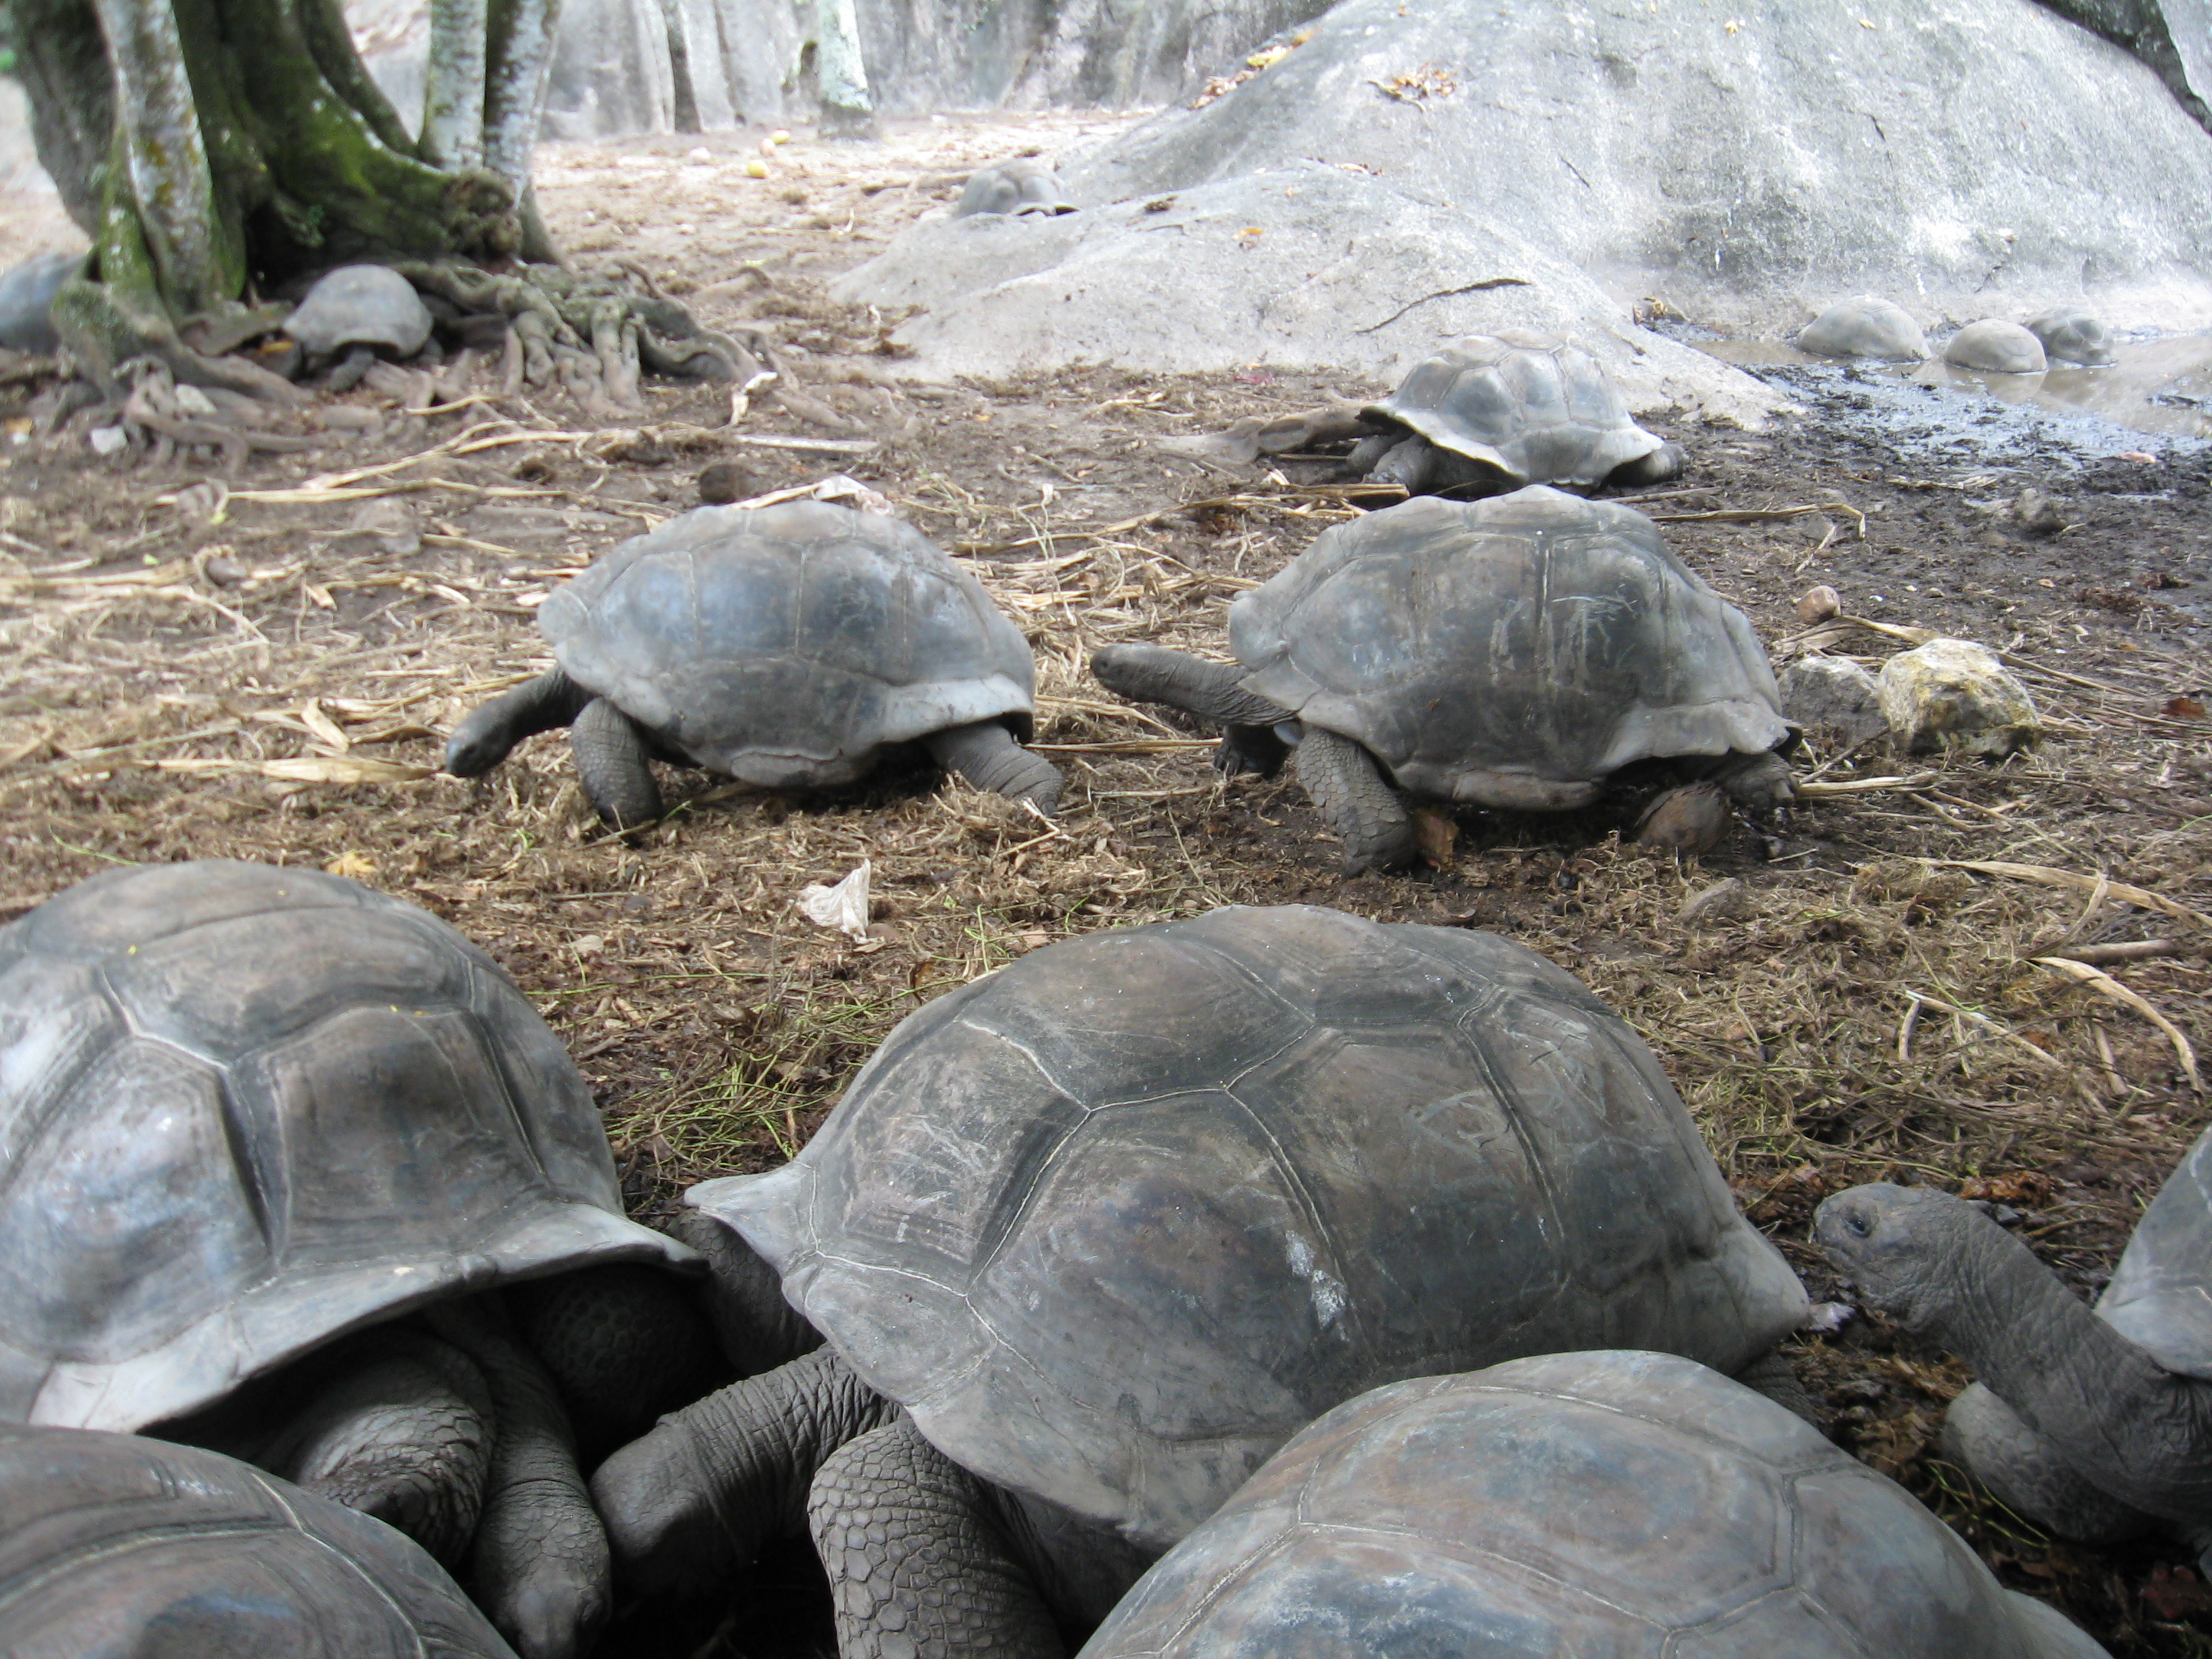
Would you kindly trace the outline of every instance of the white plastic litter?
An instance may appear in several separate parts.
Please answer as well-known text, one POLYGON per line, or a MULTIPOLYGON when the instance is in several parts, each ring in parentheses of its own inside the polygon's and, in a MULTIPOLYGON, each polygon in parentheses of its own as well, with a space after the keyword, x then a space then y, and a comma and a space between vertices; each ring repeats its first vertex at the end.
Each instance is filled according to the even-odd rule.
POLYGON ((856 940, 866 939, 870 899, 871 861, 864 860, 859 866, 834 885, 810 884, 800 890, 796 902, 803 915, 818 926, 837 928, 856 940))

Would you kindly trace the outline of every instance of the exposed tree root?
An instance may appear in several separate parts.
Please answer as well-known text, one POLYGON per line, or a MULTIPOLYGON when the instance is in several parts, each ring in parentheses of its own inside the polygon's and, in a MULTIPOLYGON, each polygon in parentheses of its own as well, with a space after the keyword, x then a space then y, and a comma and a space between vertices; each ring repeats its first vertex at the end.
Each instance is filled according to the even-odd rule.
POLYGON ((528 264, 495 272, 458 262, 406 262, 393 266, 424 293, 438 296, 467 313, 504 316, 508 325, 502 358, 502 388, 509 396, 526 387, 557 382, 595 415, 632 414, 643 407, 638 384, 644 371, 693 379, 727 380, 747 379, 762 367, 757 356, 728 335, 702 328, 686 308, 663 294, 634 264, 623 268, 629 281, 585 275, 557 265, 528 264))

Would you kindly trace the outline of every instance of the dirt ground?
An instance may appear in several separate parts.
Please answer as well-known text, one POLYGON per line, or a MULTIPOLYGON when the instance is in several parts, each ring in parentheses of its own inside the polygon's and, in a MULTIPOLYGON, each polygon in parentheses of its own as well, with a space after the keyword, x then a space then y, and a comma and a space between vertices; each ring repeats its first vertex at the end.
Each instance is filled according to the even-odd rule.
MULTIPOLYGON (((767 180, 745 176, 761 133, 546 148, 539 184, 549 220, 582 264, 627 255, 713 322, 770 331, 805 395, 759 397, 733 430, 727 389, 649 383, 645 411, 612 420, 556 398, 500 400, 489 372, 449 411, 413 416, 356 392, 382 425, 219 477, 213 458, 97 458, 79 427, 32 439, 27 380, 1 387, 0 630, 0 921, 112 863, 229 855, 335 870, 427 906, 491 949, 562 1034, 599 1094, 631 1203, 651 1219, 695 1179, 769 1167, 800 1146, 883 1033, 932 995, 1060 938, 1242 902, 1321 902, 1373 917, 1498 929, 1581 974, 1662 1055, 1744 1205, 1826 1302, 1849 1302, 1806 1238, 1820 1197, 1869 1178, 1929 1182, 1984 1200, 2085 1293, 2103 1284, 2136 1217, 2205 1121, 2176 1037, 2204 1046, 2212 852, 2212 665, 2203 629, 2212 574, 2205 447, 2169 438, 2095 456, 2029 424, 1998 444, 1861 417, 1848 378, 1793 381, 1810 412, 1760 434, 1656 421, 1690 450, 1689 477, 1644 501, 1688 563, 1750 614, 1779 659, 1804 647, 1796 596, 1828 582, 1856 617, 1978 639, 2009 653, 2046 720, 2043 749, 2000 765, 1866 752, 1801 756, 1825 782, 1905 781, 1814 799, 1689 863, 1622 843, 1626 804, 1562 818, 1464 811, 1431 828, 1433 861, 1410 876, 1339 878, 1336 850, 1290 780, 1217 781, 1201 735, 1113 700, 1082 672, 1100 643, 1141 637, 1219 649, 1226 603, 1354 511, 1310 464, 1208 465, 1160 445, 1373 386, 1270 372, 1175 380, 1091 370, 1012 385, 899 386, 885 372, 888 319, 829 305, 822 289, 988 158, 1061 145, 1100 123, 1047 118, 907 123, 883 146, 775 145, 767 180), (474 702, 545 665, 532 614, 549 586, 619 539, 694 504, 701 471, 725 462, 749 495, 848 472, 966 561, 1031 636, 1041 670, 1040 744, 1069 774, 1064 813, 1048 825, 908 764, 833 799, 762 797, 672 773, 672 817, 634 846, 587 822, 562 743, 540 738, 477 784, 436 775, 442 732, 474 702), (872 861, 876 925, 860 944, 805 921, 794 895, 872 861), (2060 950, 2157 939, 2171 950, 2105 964, 2125 1001, 2032 959, 2060 950)), ((1971 1492, 1933 1443, 1961 1367, 1863 1313, 1793 1350, 1839 1441, 1929 1500, 2011 1584, 2062 1605, 2120 1654, 2212 1655, 2212 1597, 2178 1545, 2101 1552, 2052 1541, 1971 1492)), ((809 1557, 796 1547, 756 1570, 728 1620, 720 1607, 625 1614, 614 1651, 775 1656, 823 1650, 827 1613, 809 1557)), ((1877 665, 1899 637, 1843 627, 1825 643, 1877 665)))

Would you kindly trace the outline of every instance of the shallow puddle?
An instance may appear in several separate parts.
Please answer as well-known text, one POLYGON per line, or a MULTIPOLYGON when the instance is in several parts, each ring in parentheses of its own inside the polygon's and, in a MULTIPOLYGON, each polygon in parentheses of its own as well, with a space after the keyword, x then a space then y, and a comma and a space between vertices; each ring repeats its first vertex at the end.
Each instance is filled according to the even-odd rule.
MULTIPOLYGON (((1864 359, 1836 360, 1808 354, 1780 341, 1757 338, 1697 341, 1698 349, 1754 373, 1796 367, 1954 391, 1969 401, 1989 399, 2064 416, 2089 415, 2130 432, 2184 438, 2212 439, 2212 333, 2115 341, 2116 363, 2097 368, 2057 363, 2039 374, 1993 374, 1961 368, 1936 358, 1917 364, 1888 364, 1864 359)), ((1961 407, 1960 418, 1972 420, 1971 410, 1961 407)))

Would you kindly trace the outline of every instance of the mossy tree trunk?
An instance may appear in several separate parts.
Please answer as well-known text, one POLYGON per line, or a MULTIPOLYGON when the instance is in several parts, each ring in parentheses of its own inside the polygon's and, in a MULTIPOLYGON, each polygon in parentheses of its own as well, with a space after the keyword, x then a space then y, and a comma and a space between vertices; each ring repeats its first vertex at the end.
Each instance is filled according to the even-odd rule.
POLYGON ((554 257, 528 196, 528 172, 550 64, 558 0, 439 0, 423 139, 416 141, 362 67, 337 0, 6 0, 41 158, 95 246, 84 277, 64 289, 53 312, 66 347, 83 371, 106 382, 125 359, 151 354, 185 380, 269 392, 270 379, 237 360, 201 356, 179 334, 198 319, 220 319, 257 293, 301 272, 358 258, 493 261, 516 253, 554 257))

